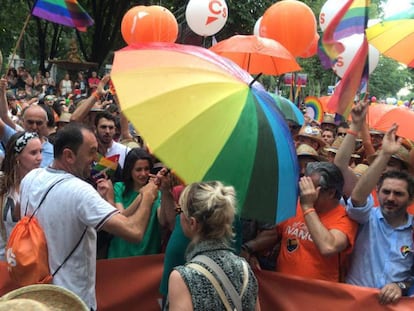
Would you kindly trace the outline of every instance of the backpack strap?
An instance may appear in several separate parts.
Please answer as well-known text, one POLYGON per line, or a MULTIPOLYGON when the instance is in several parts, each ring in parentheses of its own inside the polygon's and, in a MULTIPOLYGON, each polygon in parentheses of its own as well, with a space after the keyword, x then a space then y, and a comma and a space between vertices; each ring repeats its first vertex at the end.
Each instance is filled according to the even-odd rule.
POLYGON ((73 254, 75 251, 79 246, 87 230, 87 228, 86 226, 80 238, 75 246, 72 250, 67 256, 64 260, 55 271, 52 275, 54 277, 62 267, 73 254))
MULTIPOLYGON (((216 262, 207 256, 203 255, 199 255, 192 259, 192 262, 197 261, 203 263, 213 270, 217 277, 221 282, 229 295, 237 311, 242 310, 241 295, 239 295, 231 282, 228 277, 216 262)), ((243 287, 246 285, 247 286, 246 274, 245 273, 243 283, 243 287)), ((242 293, 245 290, 243 288, 242 293)))
MULTIPOLYGON (((57 181, 49 187, 50 188, 46 191, 37 207, 32 214, 29 219, 29 221, 32 219, 46 198, 46 197, 51 190, 58 184, 67 179, 72 178, 70 177, 66 177, 57 181)), ((25 210, 25 214, 24 214, 26 217, 28 205, 29 204, 29 200, 28 199, 25 210)))
MULTIPOLYGON (((46 191, 37 207, 32 214, 29 219, 29 221, 35 216, 36 212, 37 212, 51 190, 58 184, 64 181, 64 180, 72 178, 73 177, 66 177, 57 181, 49 187, 50 188, 46 191)), ((53 276, 57 275, 56 274, 62 267, 73 254, 76 250, 80 244, 87 230, 86 226, 80 238, 73 249, 72 250, 67 256, 64 260, 55 271, 52 275, 53 276)), ((26 217, 29 200, 28 201, 25 210, 25 215, 26 217)))
POLYGON ((0 205, 1 203, 0 210, 0 233, 2 238, 6 243, 7 241, 7 237, 5 225, 3 218, 4 209, 5 201, 4 203, 5 196, 4 194, 0 196, 0 205))

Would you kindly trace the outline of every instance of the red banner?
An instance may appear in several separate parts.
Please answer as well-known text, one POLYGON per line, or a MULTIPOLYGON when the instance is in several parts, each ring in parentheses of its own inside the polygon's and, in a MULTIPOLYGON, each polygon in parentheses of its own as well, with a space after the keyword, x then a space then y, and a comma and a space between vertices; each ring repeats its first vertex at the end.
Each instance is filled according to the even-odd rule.
MULTIPOLYGON (((337 283, 299 278, 268 271, 256 271, 260 287, 259 292, 261 307, 264 311, 271 310, 296 311, 296 310, 341 311, 357 310, 372 311, 382 310, 387 311, 410 311, 414 309, 414 298, 403 298, 396 304, 380 305, 377 298, 378 290, 337 283)), ((162 272, 163 255, 154 255, 110 260, 99 260, 97 266, 97 281, 96 288, 98 304, 98 310, 102 311, 135 310, 149 310, 160 311, 159 301, 160 297, 158 290, 162 272)), ((0 295, 4 294, 13 288, 4 264, 0 264, 0 295)))

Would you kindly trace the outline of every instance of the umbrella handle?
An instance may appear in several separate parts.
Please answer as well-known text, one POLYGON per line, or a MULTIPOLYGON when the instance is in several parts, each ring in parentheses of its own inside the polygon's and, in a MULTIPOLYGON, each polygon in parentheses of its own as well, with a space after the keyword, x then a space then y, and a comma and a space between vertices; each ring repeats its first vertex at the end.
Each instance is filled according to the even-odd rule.
POLYGON ((249 83, 249 87, 253 87, 252 86, 262 75, 262 73, 260 73, 249 83))

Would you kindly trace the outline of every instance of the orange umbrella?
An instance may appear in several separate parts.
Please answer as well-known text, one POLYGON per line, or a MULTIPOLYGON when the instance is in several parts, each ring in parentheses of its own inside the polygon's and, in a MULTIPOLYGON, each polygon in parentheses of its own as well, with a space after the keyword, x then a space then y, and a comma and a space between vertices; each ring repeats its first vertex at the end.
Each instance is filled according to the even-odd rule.
POLYGON ((411 110, 405 107, 397 107, 391 110, 391 108, 380 117, 376 123, 371 125, 372 128, 382 131, 387 131, 395 122, 398 126, 397 135, 414 141, 414 133, 413 129, 414 119, 414 111, 411 110))
POLYGON ((236 63, 242 68, 251 74, 255 74, 280 75, 284 73, 302 70, 296 61, 294 57, 283 45, 272 39, 260 37, 253 35, 236 35, 218 43, 210 48, 210 50, 218 54, 231 60, 236 63))
POLYGON ((377 104, 373 105, 370 105, 368 109, 367 116, 367 122, 370 127, 373 128, 383 116, 391 110, 392 110, 398 107, 397 106, 384 104, 377 104))

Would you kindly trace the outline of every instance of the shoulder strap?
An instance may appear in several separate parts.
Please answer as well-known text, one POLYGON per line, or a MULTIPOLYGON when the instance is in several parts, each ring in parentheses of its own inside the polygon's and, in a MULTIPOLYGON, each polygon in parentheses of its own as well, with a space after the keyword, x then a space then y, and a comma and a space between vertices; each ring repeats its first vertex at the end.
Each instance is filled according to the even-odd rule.
POLYGON ((227 311, 233 311, 228 301, 222 288, 215 277, 213 276, 214 275, 202 266, 196 263, 191 262, 185 266, 190 267, 195 270, 198 271, 204 275, 211 283, 214 287, 217 292, 227 311))
MULTIPOLYGON (((29 222, 32 219, 46 198, 46 197, 49 193, 56 185, 60 183, 66 179, 70 179, 65 177, 57 181, 49 187, 50 188, 46 191, 37 207, 34 211, 30 217, 29 222)), ((27 213, 28 203, 29 205, 29 200, 28 200, 26 205, 25 212, 25 217, 27 213)))
MULTIPOLYGON (((46 197, 53 188, 58 184, 62 182, 67 179, 69 179, 72 177, 65 177, 61 179, 60 179, 50 186, 48 190, 46 191, 37 207, 34 211, 32 215, 30 217, 29 221, 33 218, 43 202, 46 198, 46 197)), ((57 275, 56 274, 67 261, 72 255, 78 247, 80 244, 87 230, 86 226, 80 238, 77 243, 72 250, 67 256, 62 263, 55 271, 52 275, 53 276, 57 275)), ((28 199, 25 210, 25 216, 27 213, 27 209, 29 201, 28 199)))
POLYGON ((53 276, 55 276, 57 273, 67 261, 73 254, 80 244, 87 230, 87 228, 86 226, 80 238, 77 243, 72 250, 67 256, 64 260, 55 271, 52 275, 53 276))
POLYGON ((0 232, 1 236, 6 243, 7 241, 7 237, 5 225, 3 217, 4 210, 4 206, 5 202, 4 201, 5 196, 4 194, 0 196, 0 205, 1 203, 0 210, 0 232))
POLYGON ((194 261, 198 261, 205 264, 206 265, 211 268, 218 278, 222 283, 224 287, 227 291, 236 308, 237 311, 242 310, 241 297, 237 292, 233 285, 227 276, 224 272, 219 266, 216 262, 207 256, 203 255, 199 255, 192 259, 192 263, 194 261))

